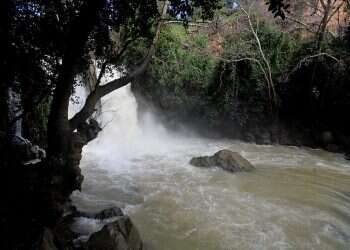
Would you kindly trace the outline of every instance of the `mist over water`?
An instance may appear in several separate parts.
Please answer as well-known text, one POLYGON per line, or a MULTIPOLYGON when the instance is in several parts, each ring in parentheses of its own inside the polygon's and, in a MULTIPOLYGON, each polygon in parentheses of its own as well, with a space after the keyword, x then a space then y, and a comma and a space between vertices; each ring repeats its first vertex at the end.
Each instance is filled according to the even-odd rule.
MULTIPOLYGON (((96 211, 113 205, 120 206, 131 218, 138 228, 144 241, 154 249, 160 250, 225 249, 349 249, 350 243, 350 165, 340 155, 328 153, 323 151, 281 146, 260 146, 229 140, 213 140, 198 137, 190 133, 179 134, 169 131, 160 123, 152 112, 138 114, 137 100, 128 85, 103 98, 100 122, 104 128, 99 137, 84 148, 84 155, 81 165, 85 178, 82 192, 73 194, 74 203, 83 211, 96 211), (255 165, 257 170, 251 173, 230 174, 219 169, 202 169, 191 166, 188 162, 194 156, 212 154, 224 147, 240 153, 255 165)), ((78 221, 77 230, 93 231, 100 227, 96 221, 78 221)))
POLYGON ((144 155, 159 155, 171 153, 172 149, 178 145, 184 137, 181 135, 175 135, 166 130, 164 126, 158 122, 155 116, 150 112, 146 112, 141 115, 138 114, 137 101, 134 95, 132 94, 130 84, 111 94, 102 99, 102 112, 100 118, 100 123, 103 129, 98 138, 86 147, 86 154, 97 154, 106 160, 110 160, 115 163, 131 160, 144 155))

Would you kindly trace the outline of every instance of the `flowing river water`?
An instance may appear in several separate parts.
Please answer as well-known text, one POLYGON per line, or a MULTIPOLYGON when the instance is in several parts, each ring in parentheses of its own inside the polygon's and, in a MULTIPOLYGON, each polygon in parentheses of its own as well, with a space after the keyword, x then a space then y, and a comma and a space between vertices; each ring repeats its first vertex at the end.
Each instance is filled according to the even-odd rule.
MULTIPOLYGON (((190 132, 174 133, 165 129, 149 111, 141 116, 137 111, 137 102, 131 91, 129 85, 102 99, 101 123, 105 127, 97 139, 84 148, 84 154, 81 165, 85 178, 82 191, 73 194, 72 198, 79 209, 86 211, 96 211, 115 205, 121 207, 131 218, 147 245, 156 250, 285 249, 350 249, 350 162, 345 161, 341 155, 303 148, 278 146, 261 146, 229 140, 214 140, 201 138, 190 132), (256 166, 257 170, 249 173, 232 174, 216 168, 210 169, 197 168, 189 165, 191 157, 212 154, 221 149, 229 149, 238 152, 256 166)), ((75 225, 75 229, 88 234, 102 227, 101 222, 89 219, 79 219, 75 225)))

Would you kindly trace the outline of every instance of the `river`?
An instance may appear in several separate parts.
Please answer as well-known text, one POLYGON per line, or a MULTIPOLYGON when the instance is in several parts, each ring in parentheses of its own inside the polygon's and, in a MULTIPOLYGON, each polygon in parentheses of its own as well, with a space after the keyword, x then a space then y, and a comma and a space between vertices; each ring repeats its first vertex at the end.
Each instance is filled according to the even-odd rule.
MULTIPOLYGON (((84 154, 81 165, 85 178, 82 191, 73 194, 72 199, 79 209, 86 211, 96 211, 115 205, 120 207, 131 217, 146 244, 156 250, 283 249, 350 249, 350 162, 345 161, 342 155, 304 148, 277 146, 261 146, 229 140, 204 139, 185 129, 182 133, 167 131, 150 111, 140 115, 137 111, 137 103, 129 85, 103 98, 100 122, 105 127, 97 139, 84 148, 84 154), (189 165, 191 157, 212 154, 221 149, 230 149, 239 153, 247 159, 257 168, 255 172, 232 174, 216 168, 210 169, 197 168, 189 165)), ((97 220, 81 219, 75 223, 75 229, 87 233, 99 229, 102 225, 97 220)))

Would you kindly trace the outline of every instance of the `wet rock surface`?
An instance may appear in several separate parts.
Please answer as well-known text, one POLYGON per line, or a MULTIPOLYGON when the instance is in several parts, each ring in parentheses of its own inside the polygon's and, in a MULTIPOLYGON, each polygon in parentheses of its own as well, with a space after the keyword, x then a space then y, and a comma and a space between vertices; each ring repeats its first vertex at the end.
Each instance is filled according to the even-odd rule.
POLYGON ((123 212, 122 211, 119 207, 111 207, 113 208, 109 208, 105 209, 98 213, 94 215, 93 214, 93 218, 101 220, 108 219, 114 217, 124 216, 123 212))
POLYGON ((144 249, 142 241, 138 231, 131 221, 128 216, 119 216, 116 221, 107 224, 99 231, 91 235, 84 248, 88 250, 94 250, 98 249, 109 250, 140 250, 144 249))
POLYGON ((140 250, 145 249, 137 228, 134 225, 129 217, 123 213, 121 209, 117 207, 112 207, 103 210, 97 213, 88 213, 79 211, 75 211, 67 217, 69 223, 65 223, 65 230, 61 230, 60 238, 65 238, 61 235, 67 235, 67 232, 74 231, 71 235, 71 246, 74 242, 75 249, 92 250, 140 250), (84 229, 80 228, 81 232, 80 233, 76 231, 77 228, 72 224, 84 218, 92 220, 98 226, 92 227, 95 229, 89 232, 84 229))
POLYGON ((73 216, 76 217, 82 217, 91 219, 104 220, 109 219, 115 217, 124 216, 124 214, 122 210, 118 207, 110 207, 112 208, 107 208, 97 213, 91 213, 79 211, 78 210, 73 213, 73 216))
POLYGON ((21 136, 15 135, 12 139, 11 145, 12 149, 11 153, 16 157, 17 157, 21 160, 24 165, 28 165, 35 164, 46 158, 46 154, 45 150, 41 148, 37 145, 32 144, 29 140, 24 138, 21 136))
POLYGON ((254 170, 255 168, 249 161, 242 157, 239 153, 228 150, 220 150, 212 156, 209 156, 195 157, 191 159, 190 164, 197 167, 207 167, 205 168, 214 167, 219 167, 229 172, 239 172, 246 171, 246 172, 254 170))

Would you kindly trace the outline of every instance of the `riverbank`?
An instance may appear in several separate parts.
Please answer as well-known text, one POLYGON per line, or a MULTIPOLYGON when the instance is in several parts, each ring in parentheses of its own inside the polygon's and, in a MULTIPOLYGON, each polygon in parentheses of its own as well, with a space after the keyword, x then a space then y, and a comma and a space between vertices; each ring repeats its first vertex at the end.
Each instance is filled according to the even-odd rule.
POLYGON ((259 145, 279 145, 305 147, 317 149, 321 149, 336 153, 342 153, 347 160, 350 150, 350 136, 338 131, 322 125, 316 127, 297 117, 285 117, 271 118, 269 114, 262 113, 256 116, 256 107, 250 104, 241 104, 240 106, 244 113, 237 113, 234 120, 228 119, 225 115, 216 117, 214 123, 209 118, 210 114, 205 113, 205 109, 210 109, 214 107, 207 106, 199 107, 204 110, 199 112, 178 104, 172 103, 173 93, 169 93, 159 96, 152 92, 147 92, 141 82, 134 82, 132 86, 138 103, 138 109, 140 114, 150 112, 155 113, 157 117, 168 130, 181 132, 186 131, 191 131, 200 136, 206 138, 229 139, 238 140, 249 143, 255 143, 259 145), (166 107, 160 101, 168 103, 166 107), (247 120, 246 116, 253 118, 247 120))
POLYGON ((6 250, 79 250, 116 249, 120 250, 135 249, 143 250, 143 243, 139 235, 138 231, 134 226, 129 217, 123 213, 121 209, 114 207, 105 208, 95 213, 88 213, 80 211, 72 204, 69 193, 64 192, 64 187, 54 181, 60 176, 52 176, 53 165, 48 165, 48 162, 39 160, 30 164, 15 163, 1 168, 0 187, 0 192, 2 199, 2 205, 0 209, 1 220, 0 223, 0 234, 7 237, 1 237, 0 244, 0 248, 6 250), (92 220, 101 225, 92 231, 88 235, 74 230, 74 225, 80 220, 92 220))
MULTIPOLYGON (((259 26, 258 38, 253 35, 244 15, 223 16, 218 20, 220 28, 210 26, 197 28, 191 27, 185 28, 180 25, 170 25, 162 30, 157 51, 145 73, 133 82, 132 88, 137 97, 141 111, 148 108, 157 113, 163 123, 172 130, 180 129, 184 125, 200 132, 202 136, 229 138, 260 144, 275 144, 313 147, 335 152, 349 153, 350 149, 350 119, 346 114, 350 107, 349 98, 350 89, 347 83, 350 76, 349 45, 345 35, 326 39, 319 50, 315 49, 314 35, 302 36, 297 32, 287 32, 282 24, 258 14, 258 9, 253 21, 259 26)), ((135 50, 140 50, 143 46, 136 46, 135 50)))

